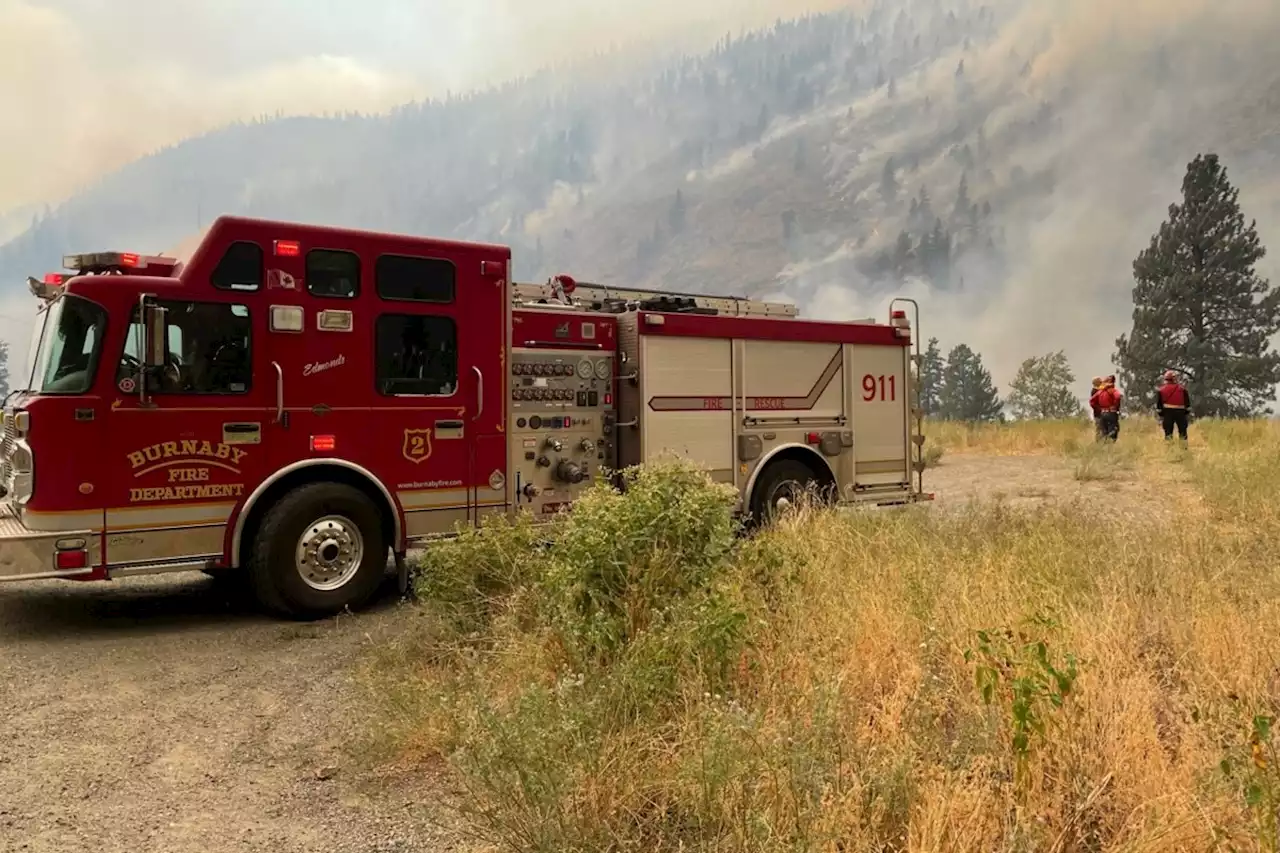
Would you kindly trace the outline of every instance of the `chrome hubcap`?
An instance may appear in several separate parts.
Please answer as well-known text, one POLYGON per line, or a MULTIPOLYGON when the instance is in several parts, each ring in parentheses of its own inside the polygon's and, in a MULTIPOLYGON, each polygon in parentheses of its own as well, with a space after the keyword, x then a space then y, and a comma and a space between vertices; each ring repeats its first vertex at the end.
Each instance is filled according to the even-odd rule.
POLYGON ((792 482, 785 482, 778 485, 774 490, 771 503, 773 516, 780 516, 793 507, 796 491, 802 488, 799 484, 792 482))
POLYGON ((363 540, 357 526, 346 517, 331 515, 315 521, 306 528, 300 538, 295 551, 295 565, 303 581, 311 588, 322 591, 334 590, 349 582, 358 570, 363 558, 363 540))

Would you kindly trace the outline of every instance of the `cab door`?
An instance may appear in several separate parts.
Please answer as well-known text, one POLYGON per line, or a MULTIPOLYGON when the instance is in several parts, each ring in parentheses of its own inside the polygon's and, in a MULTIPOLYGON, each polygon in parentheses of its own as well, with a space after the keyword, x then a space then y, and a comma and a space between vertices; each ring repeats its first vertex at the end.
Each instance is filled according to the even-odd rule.
POLYGON ((195 566, 222 559, 225 528, 234 510, 262 478, 266 462, 264 440, 273 409, 274 384, 252 370, 254 348, 262 339, 254 332, 263 320, 235 293, 213 292, 199 297, 155 300, 165 311, 166 365, 141 391, 142 331, 136 306, 130 325, 109 349, 107 357, 118 364, 111 393, 104 461, 110 493, 106 501, 105 544, 107 564, 116 574, 165 564, 195 566))
POLYGON ((373 260, 376 303, 368 324, 373 338, 373 404, 365 439, 376 453, 377 465, 404 511, 406 539, 419 540, 451 532, 460 525, 473 524, 481 513, 506 510, 506 393, 505 360, 506 274, 509 256, 500 250, 427 245, 402 252, 383 252, 373 260))

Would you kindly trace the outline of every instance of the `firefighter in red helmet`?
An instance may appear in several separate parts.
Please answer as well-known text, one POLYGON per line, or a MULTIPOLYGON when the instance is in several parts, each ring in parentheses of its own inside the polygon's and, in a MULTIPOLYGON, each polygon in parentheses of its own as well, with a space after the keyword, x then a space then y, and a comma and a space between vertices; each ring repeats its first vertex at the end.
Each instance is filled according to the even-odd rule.
POLYGON ((1100 437, 1107 440, 1114 441, 1118 440, 1120 425, 1120 409, 1123 397, 1120 391, 1115 387, 1115 375, 1110 375, 1104 380, 1103 385, 1090 397, 1090 406, 1099 413, 1098 417, 1100 437))
POLYGON ((1157 389, 1156 406, 1166 441, 1171 440, 1175 426, 1181 441, 1186 442, 1187 436, 1190 404, 1189 393, 1185 386, 1178 381, 1174 370, 1167 370, 1164 375, 1164 383, 1157 389))

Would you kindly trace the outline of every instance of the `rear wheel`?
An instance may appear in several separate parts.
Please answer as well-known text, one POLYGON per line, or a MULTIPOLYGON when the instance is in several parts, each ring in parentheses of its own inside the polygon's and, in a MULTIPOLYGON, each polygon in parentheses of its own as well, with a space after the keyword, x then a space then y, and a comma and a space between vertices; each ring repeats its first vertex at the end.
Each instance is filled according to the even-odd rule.
POLYGON ((367 496, 353 487, 335 483, 318 483, 300 487, 288 493, 266 513, 253 542, 249 571, 257 598, 269 609, 294 618, 313 619, 360 607, 373 595, 385 574, 388 550, 377 508, 367 496))
POLYGON ((772 523, 789 509, 799 504, 807 494, 821 501, 829 501, 831 497, 829 485, 808 464, 792 459, 783 459, 769 463, 756 482, 750 501, 751 522, 762 526, 772 523))

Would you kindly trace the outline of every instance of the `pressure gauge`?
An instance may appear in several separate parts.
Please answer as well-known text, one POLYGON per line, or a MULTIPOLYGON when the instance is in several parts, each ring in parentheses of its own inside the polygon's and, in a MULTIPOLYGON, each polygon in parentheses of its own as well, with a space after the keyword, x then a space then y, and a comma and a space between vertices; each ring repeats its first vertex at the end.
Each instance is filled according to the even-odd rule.
POLYGON ((593 368, 591 361, 583 358, 577 365, 577 373, 580 378, 584 379, 588 379, 592 376, 593 368))
POLYGON ((603 359, 595 362, 594 372, 597 379, 604 380, 610 378, 611 368, 611 362, 607 359, 603 359))

